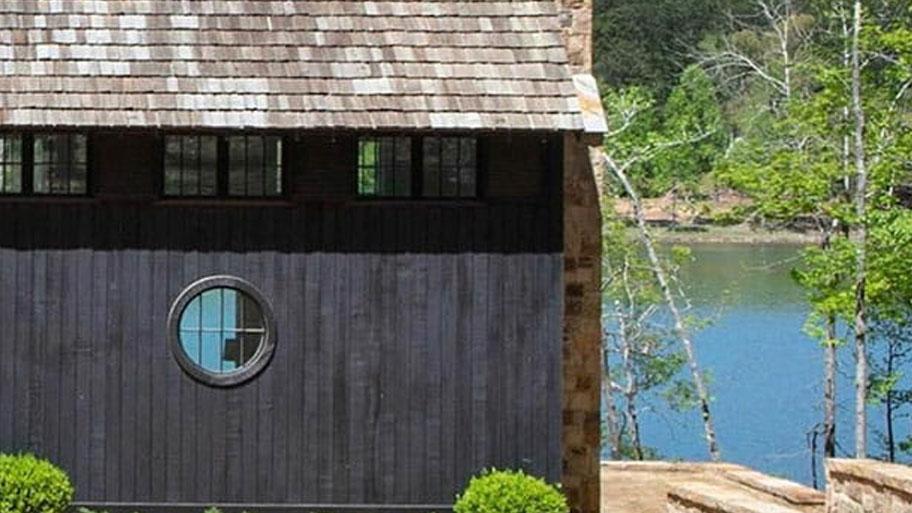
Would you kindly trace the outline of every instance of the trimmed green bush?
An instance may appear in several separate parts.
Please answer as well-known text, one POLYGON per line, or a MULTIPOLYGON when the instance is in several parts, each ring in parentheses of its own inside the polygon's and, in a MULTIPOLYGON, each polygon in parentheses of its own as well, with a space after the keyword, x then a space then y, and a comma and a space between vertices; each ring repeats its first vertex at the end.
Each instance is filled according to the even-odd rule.
POLYGON ((49 462, 31 455, 0 455, 0 513, 62 513, 70 504, 73 498, 74 491, 67 474, 49 462))
POLYGON ((569 508, 565 497, 558 487, 551 485, 540 479, 525 474, 521 471, 487 471, 472 479, 464 493, 458 497, 454 509, 455 513, 568 513, 569 508))

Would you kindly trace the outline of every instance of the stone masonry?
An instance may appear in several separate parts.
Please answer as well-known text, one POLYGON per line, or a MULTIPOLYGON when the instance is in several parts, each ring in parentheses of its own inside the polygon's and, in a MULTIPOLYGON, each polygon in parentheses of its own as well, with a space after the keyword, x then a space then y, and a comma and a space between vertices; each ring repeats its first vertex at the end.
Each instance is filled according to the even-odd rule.
POLYGON ((565 174, 564 183, 565 219, 564 223, 565 259, 565 303, 563 365, 563 487, 575 513, 597 513, 599 509, 600 489, 600 438, 601 316, 600 293, 601 267, 601 221, 598 197, 588 154, 588 147, 574 135, 566 135, 565 140, 565 174))
MULTIPOLYGON (((600 289, 601 275, 601 217, 595 177, 589 156, 589 141, 577 135, 567 134, 564 143, 564 196, 565 306, 563 360, 563 465, 562 484, 574 513, 598 513, 600 499, 600 437, 601 323, 600 289)), ((590 73, 592 65, 592 0, 558 0, 564 36, 573 73, 590 73)))
POLYGON ((827 513, 912 513, 912 468, 902 465, 889 464, 867 460, 828 460, 827 465, 828 486, 827 495, 827 513))

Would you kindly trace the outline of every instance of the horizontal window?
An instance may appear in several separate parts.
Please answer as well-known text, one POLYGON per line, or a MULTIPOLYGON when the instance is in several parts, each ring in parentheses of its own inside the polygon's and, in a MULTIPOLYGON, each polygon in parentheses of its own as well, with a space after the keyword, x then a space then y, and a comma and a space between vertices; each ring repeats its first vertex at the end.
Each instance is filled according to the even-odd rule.
POLYGON ((474 198, 478 196, 478 150, 477 139, 470 137, 399 137, 363 137, 359 139, 358 152, 357 187, 358 195, 363 197, 448 199, 459 198, 474 198), (413 158, 415 145, 419 145, 417 157, 421 163, 416 163, 413 158))
POLYGON ((244 136, 237 136, 228 138, 228 144, 230 156, 229 163, 229 194, 233 196, 279 196, 283 193, 282 181, 283 177, 282 168, 282 139, 278 137, 244 136))
POLYGON ((0 135, 0 194, 36 195, 84 195, 88 193, 88 137, 83 134, 59 133, 39 133, 32 134, 0 135))
POLYGON ((79 134, 35 134, 34 139, 34 179, 33 184, 34 192, 42 194, 67 195, 79 195, 87 193, 87 139, 85 135, 79 134))
POLYGON ((477 146, 476 139, 465 137, 426 137, 423 142, 423 196, 430 198, 472 198, 477 196, 477 146))
POLYGON ((407 137, 378 137, 376 138, 360 138, 359 143, 358 166, 358 193, 362 196, 391 197, 410 197, 412 193, 411 139, 407 137))
POLYGON ((215 196, 217 192, 217 136, 166 136, 165 141, 165 160, 164 193, 168 196, 215 196))
POLYGON ((165 137, 164 174, 164 195, 172 197, 276 197, 283 194, 283 157, 282 138, 277 136, 253 136, 249 135, 222 137, 207 135, 170 135, 165 137))

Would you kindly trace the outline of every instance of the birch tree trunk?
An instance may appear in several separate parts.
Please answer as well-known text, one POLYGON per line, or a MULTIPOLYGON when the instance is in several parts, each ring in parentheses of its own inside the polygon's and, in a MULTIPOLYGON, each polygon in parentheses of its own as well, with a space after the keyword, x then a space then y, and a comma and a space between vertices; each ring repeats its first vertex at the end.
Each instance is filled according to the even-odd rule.
POLYGON ((855 0, 852 42, 852 106, 854 117, 854 148, 856 179, 854 194, 855 210, 857 218, 855 225, 855 237, 857 245, 855 283, 855 315, 854 332, 856 365, 855 388, 855 433, 856 443, 855 452, 857 458, 867 458, 867 413, 866 409, 868 370, 866 339, 866 245, 867 238, 866 217, 867 173, 866 151, 864 138, 866 120, 862 98, 860 39, 862 27, 863 13, 862 0, 855 0))
POLYGON ((608 366, 607 350, 605 350, 604 363, 605 374, 602 384, 602 396, 606 402, 606 415, 607 433, 609 440, 611 459, 616 461, 621 458, 621 435, 619 419, 614 393, 612 381, 611 372, 608 366))
POLYGON ((646 250, 651 269, 658 283, 667 307, 673 316, 675 333, 684 349, 700 405, 700 409, 709 455, 713 462, 721 461, 721 455, 711 413, 709 396, 691 340, 682 315, 670 286, 667 276, 658 256, 649 230, 646 222, 639 196, 629 180, 623 167, 619 165, 608 155, 604 155, 607 166, 621 183, 631 202, 633 207, 640 237, 646 250))
MULTIPOLYGON (((611 459, 616 461, 621 459, 622 432, 619 415, 615 398, 615 388, 610 367, 610 363, 609 358, 610 350, 606 342, 603 348, 603 364, 604 374, 602 386, 602 396, 606 402, 606 417, 608 435, 611 453, 611 459)), ((627 338, 622 326, 620 337, 627 338)), ((622 340, 621 343, 626 345, 626 341, 622 340)))
POLYGON ((836 320, 834 315, 828 315, 825 328, 827 340, 825 348, 824 406, 824 424, 823 428, 824 444, 824 457, 833 459, 836 455, 836 378, 838 367, 836 340, 836 320))

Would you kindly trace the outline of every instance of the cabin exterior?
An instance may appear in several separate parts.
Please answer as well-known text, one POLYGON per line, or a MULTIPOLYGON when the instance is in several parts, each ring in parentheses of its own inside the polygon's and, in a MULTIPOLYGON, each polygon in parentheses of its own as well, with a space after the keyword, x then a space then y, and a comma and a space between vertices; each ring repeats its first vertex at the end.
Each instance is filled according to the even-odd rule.
POLYGON ((61 465, 75 482, 78 504, 113 510, 170 511, 217 505, 255 510, 446 510, 470 476, 485 468, 520 468, 564 485, 577 511, 597 511, 598 391, 600 372, 598 301, 599 208, 587 148, 603 130, 587 69, 588 2, 325 1, 9 0, 0 4, 0 374, 0 452, 32 451, 61 465))

